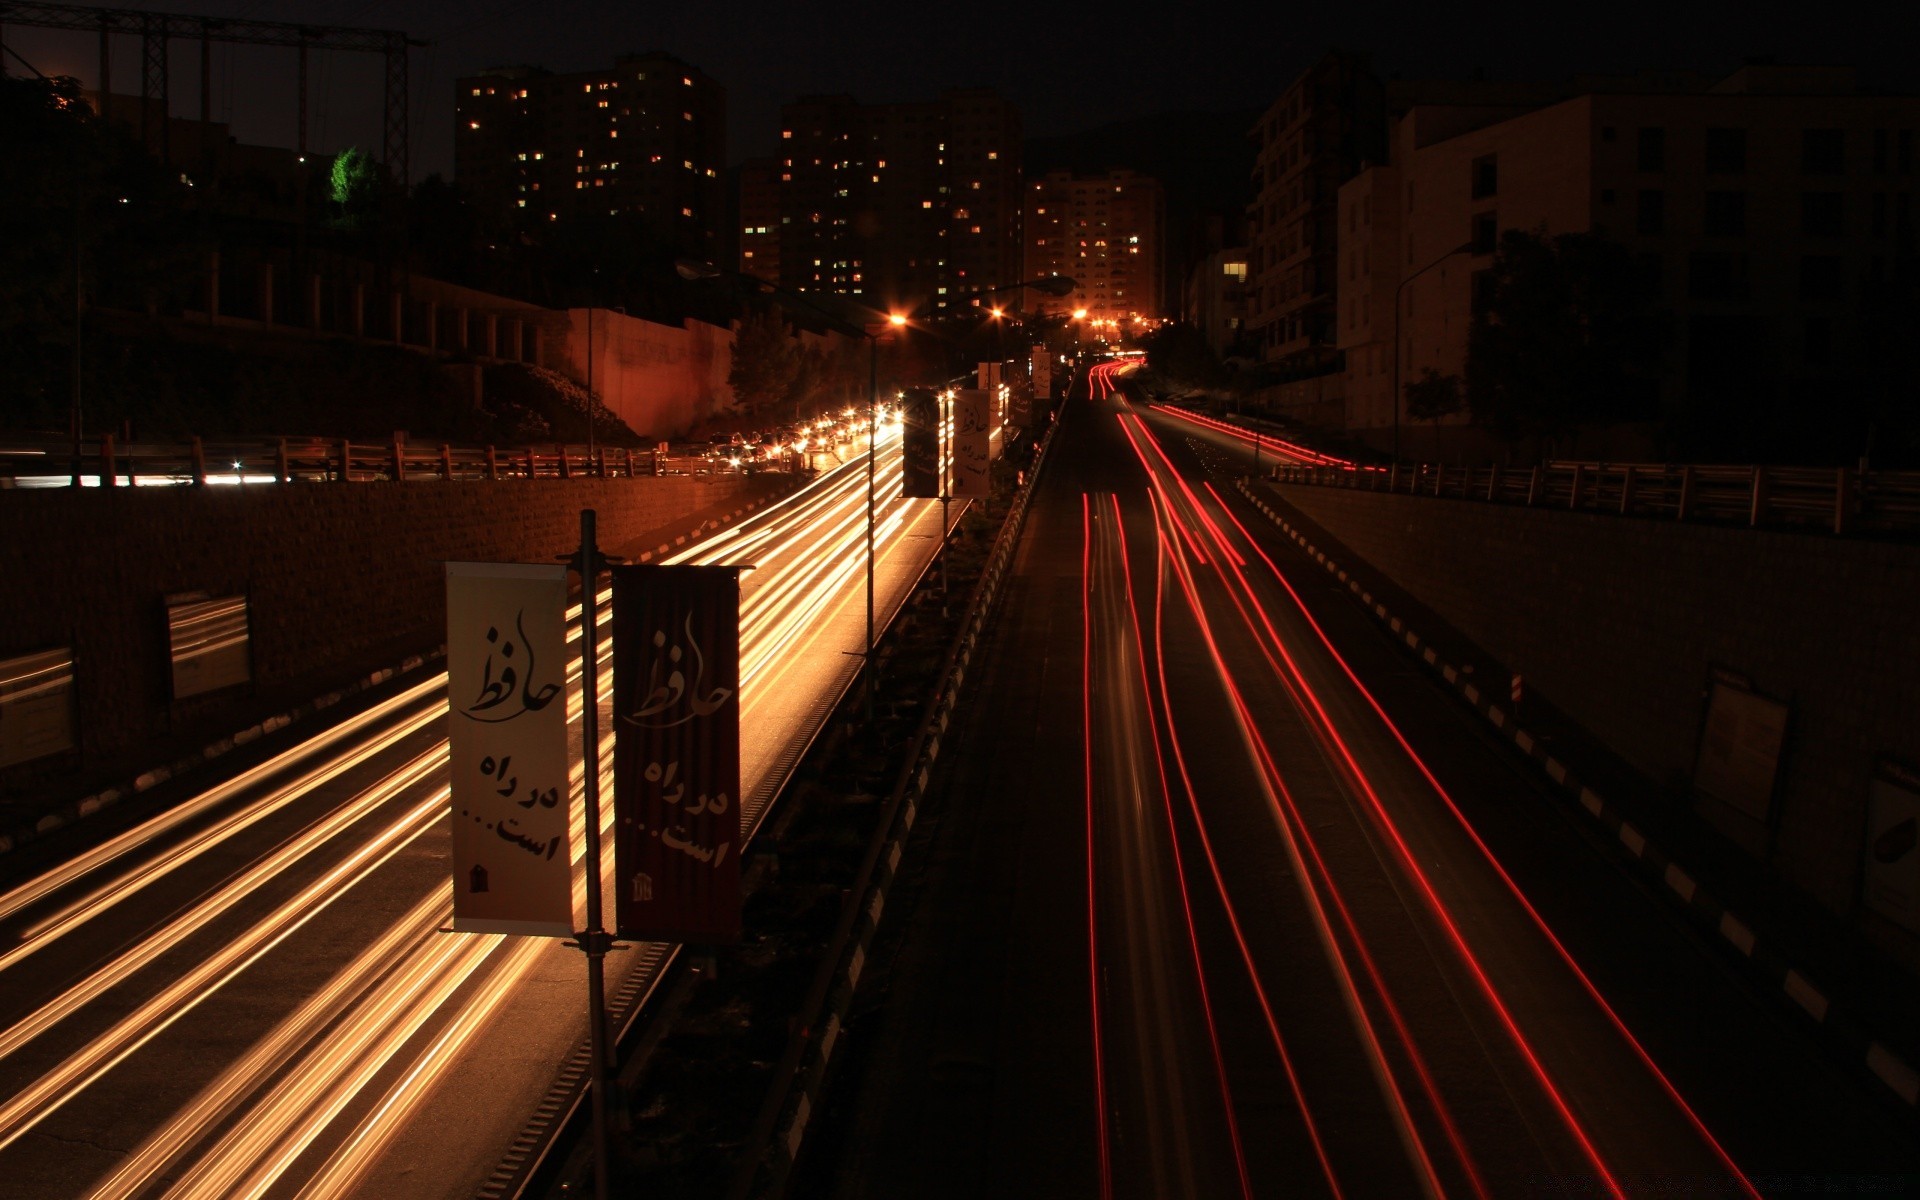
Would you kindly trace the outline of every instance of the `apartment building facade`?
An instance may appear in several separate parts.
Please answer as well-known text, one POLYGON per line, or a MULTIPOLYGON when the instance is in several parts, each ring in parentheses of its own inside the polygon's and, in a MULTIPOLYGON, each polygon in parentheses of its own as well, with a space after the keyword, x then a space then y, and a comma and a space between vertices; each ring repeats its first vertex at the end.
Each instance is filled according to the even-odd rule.
POLYGON ((1248 210, 1247 326, 1263 360, 1302 374, 1332 369, 1335 363, 1335 228, 1339 188, 1366 164, 1384 158, 1385 89, 1361 55, 1333 50, 1292 83, 1254 125, 1256 197, 1248 210))
POLYGON ((476 202, 496 216, 519 218, 532 224, 565 222, 580 216, 629 216, 645 220, 682 252, 711 257, 721 245, 726 149, 726 89, 698 69, 670 54, 650 53, 622 56, 607 70, 559 74, 528 66, 495 68, 456 82, 455 178, 476 202))
POLYGON ((956 89, 928 102, 869 105, 844 95, 806 97, 784 107, 779 163, 780 281, 789 289, 840 293, 882 310, 923 312, 935 317, 952 310, 969 291, 1017 282, 1020 263, 1021 125, 1017 108, 989 89, 956 89))
POLYGON ((1160 319, 1165 201, 1160 182, 1130 170, 1120 169, 1088 174, 1055 171, 1028 183, 1024 219, 1027 245, 1023 273, 1028 279, 1060 274, 1076 280, 1076 290, 1057 305, 1077 313, 1083 310, 1091 328, 1110 334, 1126 335, 1160 319))
POLYGON ((1464 375, 1471 325, 1504 231, 1601 232, 1627 248, 1669 330, 1656 398, 1663 411, 1714 421, 1765 420, 1771 406, 1830 402, 1859 358, 1878 354, 1872 298, 1914 251, 1915 136, 1920 127, 1920 97, 1867 94, 1845 70, 1754 65, 1694 92, 1592 91, 1525 111, 1441 105, 1415 106, 1393 124, 1389 162, 1362 171, 1339 190, 1339 347, 1346 356, 1347 424, 1378 433, 1396 421, 1395 374, 1402 389, 1425 371, 1464 375))

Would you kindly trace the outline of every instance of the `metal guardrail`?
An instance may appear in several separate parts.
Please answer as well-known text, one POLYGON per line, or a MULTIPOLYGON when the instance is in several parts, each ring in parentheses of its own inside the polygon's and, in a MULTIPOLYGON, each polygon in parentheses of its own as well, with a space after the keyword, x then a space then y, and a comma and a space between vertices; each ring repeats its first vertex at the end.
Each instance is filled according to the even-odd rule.
POLYGON ((1694 520, 1773 528, 1824 529, 1836 534, 1920 532, 1920 472, 1756 465, 1636 464, 1554 461, 1533 468, 1449 467, 1442 464, 1404 464, 1393 467, 1329 467, 1277 466, 1269 477, 1281 482, 1687 521, 1694 520))
POLYGON ((955 713, 967 671, 981 647, 1023 529, 1030 502, 1061 421, 1056 418, 1042 438, 993 544, 954 642, 949 646, 936 688, 909 745, 905 759, 829 943, 749 1137, 727 1198, 731 1200, 783 1196, 831 1065, 860 976, 920 804, 925 799, 942 740, 955 713))
POLYGON ((509 447, 414 443, 400 438, 375 444, 344 439, 292 438, 212 442, 196 437, 181 443, 117 443, 111 435, 84 442, 77 457, 72 442, 0 438, 0 488, 46 486, 117 486, 367 482, 524 479, 627 478, 675 474, 734 473, 742 469, 723 457, 665 453, 655 449, 558 444, 509 447))

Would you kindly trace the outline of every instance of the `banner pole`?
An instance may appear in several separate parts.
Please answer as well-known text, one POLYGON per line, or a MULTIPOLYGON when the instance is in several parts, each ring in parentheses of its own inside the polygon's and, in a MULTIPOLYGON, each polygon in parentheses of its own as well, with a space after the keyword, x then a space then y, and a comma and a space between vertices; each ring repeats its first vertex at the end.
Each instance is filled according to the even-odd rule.
POLYGON ((602 565, 596 543, 596 511, 586 508, 581 515, 581 543, 576 566, 582 580, 582 707, 585 837, 585 928, 576 941, 587 957, 588 1005, 591 1059, 591 1116, 594 1151, 594 1194, 597 1200, 609 1200, 608 1087, 604 974, 604 959, 612 939, 603 927, 598 714, 597 583, 602 565))

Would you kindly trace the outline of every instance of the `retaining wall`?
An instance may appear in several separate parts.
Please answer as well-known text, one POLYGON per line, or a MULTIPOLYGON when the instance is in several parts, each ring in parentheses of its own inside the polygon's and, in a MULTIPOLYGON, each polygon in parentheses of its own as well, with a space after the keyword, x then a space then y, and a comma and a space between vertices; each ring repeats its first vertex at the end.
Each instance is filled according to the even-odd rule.
POLYGON ((1861 901, 1868 784, 1880 756, 1920 761, 1920 546, 1708 526, 1279 484, 1286 500, 1526 680, 1620 755, 1824 906, 1855 921, 1871 939, 1907 962, 1920 961, 1920 937, 1868 910, 1861 901), (1759 821, 1708 798, 1686 799, 1698 748, 1710 671, 1717 666, 1749 677, 1758 692, 1790 705, 1789 725, 1769 821, 1759 821))
POLYGON ((602 549, 615 553, 646 535, 681 532, 712 509, 718 515, 790 485, 789 476, 758 476, 188 488, 56 489, 0 493, 0 545, 6 546, 6 577, 0 588, 0 657, 63 646, 73 647, 80 770, 68 756, 18 765, 0 774, 0 785, 13 794, 145 765, 196 739, 229 733, 289 700, 302 700, 440 643, 444 626, 444 561, 452 560, 549 562, 577 547, 580 509, 597 509, 602 549), (253 683, 221 693, 172 701, 163 596, 186 591, 247 595, 250 606, 253 683))

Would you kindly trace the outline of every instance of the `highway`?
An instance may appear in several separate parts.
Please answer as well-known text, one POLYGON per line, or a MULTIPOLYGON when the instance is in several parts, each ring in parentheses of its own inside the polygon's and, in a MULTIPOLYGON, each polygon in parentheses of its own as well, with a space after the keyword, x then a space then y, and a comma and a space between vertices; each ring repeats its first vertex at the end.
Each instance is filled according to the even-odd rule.
MULTIPOLYGON (((1852 1078, 1596 844, 1505 745, 1494 740, 1230 486, 1251 464, 1251 438, 1145 404, 1123 366, 1096 366, 1089 398, 1071 402, 1018 555, 996 641, 956 734, 972 751, 947 766, 918 853, 926 864, 919 892, 889 902, 913 918, 873 958, 880 1008, 859 1030, 826 1148, 802 1171, 807 1189, 835 1196, 1755 1196, 1795 1191, 1910 1195, 1920 1164, 1908 1124, 1852 1078)), ((1262 452, 1311 463, 1314 451, 1263 438, 1262 452)))
MULTIPOLYGON (((473 1196, 586 1029, 582 956, 554 940, 444 933, 450 921, 444 674, 429 673, 392 695, 225 779, 0 894, 0 1193, 22 1197, 473 1196)), ((751 563, 742 580, 742 819, 750 832, 857 668, 864 627, 865 457, 862 453, 757 516, 695 545, 672 561, 751 563)), ((877 619, 884 624, 939 546, 938 503, 893 499, 877 504, 877 619)), ((608 960, 610 990, 655 979, 674 948, 649 944, 616 951, 608 960)), ((882 427, 878 496, 898 496, 898 423, 882 427)), ((575 800, 582 786, 577 724, 583 705, 577 660, 571 670, 575 800)), ((603 719, 599 761, 611 796, 611 722, 603 719)), ((576 912, 587 886, 575 803, 576 912)))

